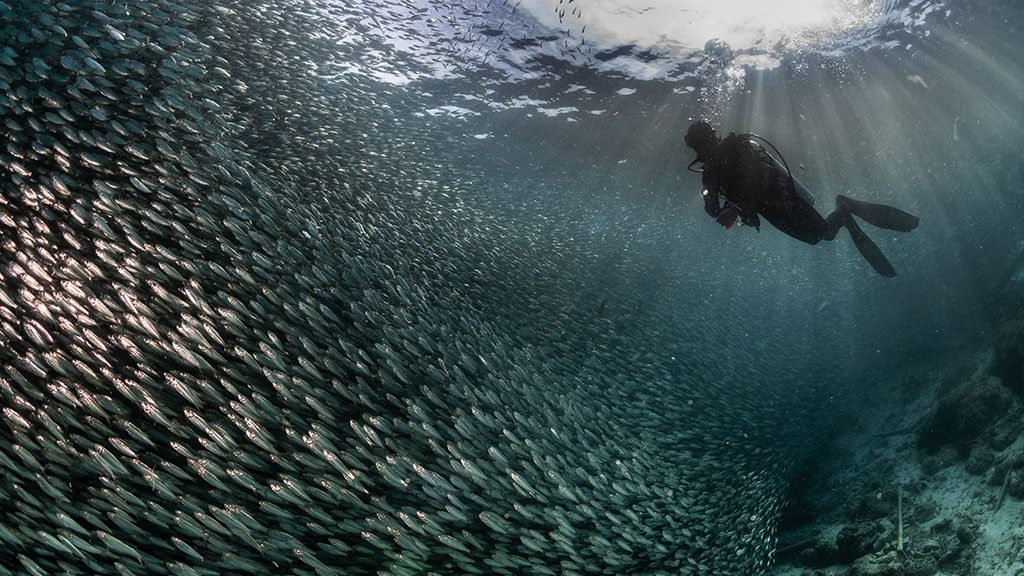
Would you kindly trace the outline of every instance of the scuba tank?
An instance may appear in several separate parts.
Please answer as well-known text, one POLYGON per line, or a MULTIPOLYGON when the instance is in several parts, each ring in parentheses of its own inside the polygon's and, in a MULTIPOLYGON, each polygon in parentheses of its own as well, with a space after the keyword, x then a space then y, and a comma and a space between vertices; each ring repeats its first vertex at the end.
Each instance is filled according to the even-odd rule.
POLYGON ((796 179, 782 155, 774 145, 764 137, 754 133, 748 134, 750 144, 763 151, 769 160, 769 169, 774 172, 785 174, 792 184, 794 189, 798 195, 811 205, 813 206, 815 202, 815 197, 800 181, 796 179), (757 140, 764 142, 778 155, 779 159, 777 159, 769 153, 757 140))

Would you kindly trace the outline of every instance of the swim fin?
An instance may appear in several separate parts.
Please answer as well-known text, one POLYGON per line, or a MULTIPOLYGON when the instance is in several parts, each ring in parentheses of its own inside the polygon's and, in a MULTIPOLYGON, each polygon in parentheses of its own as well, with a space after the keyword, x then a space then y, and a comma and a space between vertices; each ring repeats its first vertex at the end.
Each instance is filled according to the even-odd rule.
POLYGON ((918 217, 902 210, 888 205, 855 200, 842 195, 837 195, 837 205, 844 203, 851 213, 872 225, 880 228, 904 232, 909 232, 916 228, 920 222, 918 217))
POLYGON ((880 275, 887 277, 896 277, 896 271, 878 247, 863 231, 850 215, 845 218, 845 226, 848 230, 857 248, 862 255, 880 275))

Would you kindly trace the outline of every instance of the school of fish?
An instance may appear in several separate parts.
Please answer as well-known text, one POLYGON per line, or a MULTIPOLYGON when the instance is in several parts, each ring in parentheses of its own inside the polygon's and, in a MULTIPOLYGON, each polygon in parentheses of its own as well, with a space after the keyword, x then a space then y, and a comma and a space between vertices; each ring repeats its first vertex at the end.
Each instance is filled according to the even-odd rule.
POLYGON ((474 201, 472 191, 487 184, 485 178, 435 164, 445 145, 410 117, 401 93, 336 70, 362 54, 344 33, 366 24, 347 3, 271 0, 222 3, 181 0, 0 0, 0 337, 0 574, 243 575, 609 574, 759 574, 770 565, 788 467, 784 445, 763 435, 775 428, 769 401, 739 379, 714 376, 715 349, 682 370, 670 356, 646 352, 708 327, 698 324, 622 335, 595 317, 596 300, 578 299, 576 286, 599 281, 581 248, 534 218, 531 230, 489 213, 496 200, 474 201))

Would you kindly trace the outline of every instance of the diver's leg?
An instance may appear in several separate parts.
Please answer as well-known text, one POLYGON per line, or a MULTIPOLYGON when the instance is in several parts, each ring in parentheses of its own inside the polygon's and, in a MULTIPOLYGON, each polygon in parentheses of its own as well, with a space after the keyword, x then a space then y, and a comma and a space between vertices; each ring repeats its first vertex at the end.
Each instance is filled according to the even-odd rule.
POLYGON ((854 220, 852 216, 847 216, 845 225, 851 236, 858 250, 862 255, 881 276, 888 277, 895 277, 896 273, 895 269, 875 243, 861 230, 859 226, 854 220))
POLYGON ((887 277, 894 277, 896 273, 892 265, 878 247, 863 231, 855 221, 847 198, 840 195, 836 197, 836 209, 825 218, 826 225, 824 239, 833 240, 841 227, 846 227, 850 234, 858 250, 862 255, 880 275, 887 277))
POLYGON ((792 190, 784 188, 771 196, 758 210, 759 214, 781 231, 797 239, 809 244, 816 244, 822 240, 831 240, 835 235, 835 230, 829 235, 827 220, 822 217, 812 205, 792 190))
POLYGON ((837 200, 835 210, 823 218, 807 203, 800 210, 787 213, 788 219, 778 218, 779 223, 769 217, 772 223, 781 230, 810 244, 815 244, 821 240, 834 240, 840 228, 846 227, 854 241, 856 247, 862 255, 881 276, 892 277, 896 275, 894 268, 874 242, 862 231, 854 219, 849 205, 841 195, 837 200), (800 214, 801 218, 793 219, 793 214, 800 214))
POLYGON ((856 200, 838 194, 836 198, 837 207, 844 206, 854 215, 862 219, 866 222, 876 227, 898 231, 908 232, 916 228, 919 222, 918 217, 903 210, 887 205, 856 200))
POLYGON ((831 241, 834 240, 840 228, 847 224, 850 214, 848 207, 840 203, 837 198, 837 205, 836 209, 825 217, 825 226, 822 233, 822 239, 831 241))

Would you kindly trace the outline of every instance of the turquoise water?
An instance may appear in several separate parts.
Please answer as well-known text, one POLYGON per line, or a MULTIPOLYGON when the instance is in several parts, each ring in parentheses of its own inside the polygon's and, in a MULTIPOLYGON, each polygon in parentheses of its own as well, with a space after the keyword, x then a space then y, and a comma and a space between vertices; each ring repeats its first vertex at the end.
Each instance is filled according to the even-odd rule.
POLYGON ((702 5, 651 2, 646 11, 599 0, 445 3, 297 2, 36 2, 0 1, 0 113, 2 121, 0 424, 0 574, 762 574, 772 566, 778 520, 793 473, 836 423, 859 409, 850 399, 908 362, 982 346, 1020 242, 1021 126, 1020 8, 1008 3, 911 2, 815 3, 753 14, 754 3, 716 12, 702 5), (809 247, 770 228, 724 230, 705 214, 682 134, 699 117, 726 131, 755 131, 771 139, 827 212, 836 194, 897 205, 921 216, 921 227, 910 234, 867 229, 900 273, 894 280, 877 277, 846 237, 809 247))

